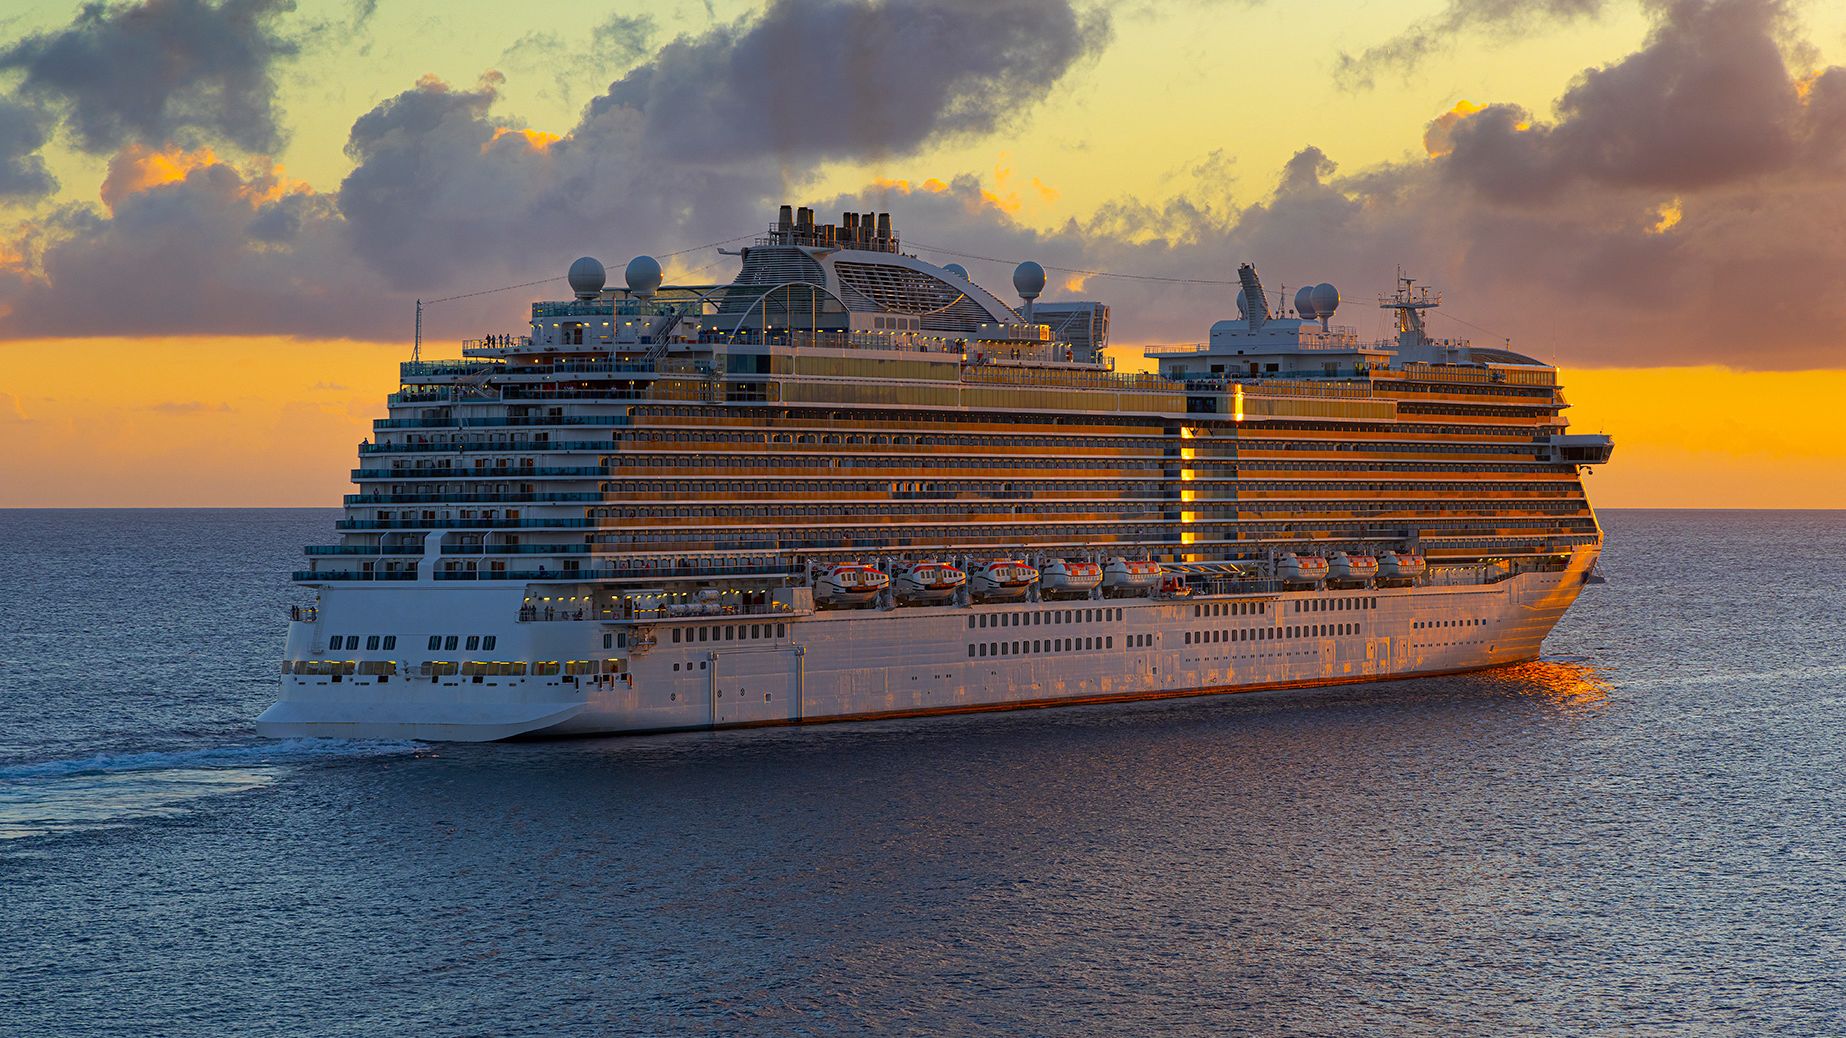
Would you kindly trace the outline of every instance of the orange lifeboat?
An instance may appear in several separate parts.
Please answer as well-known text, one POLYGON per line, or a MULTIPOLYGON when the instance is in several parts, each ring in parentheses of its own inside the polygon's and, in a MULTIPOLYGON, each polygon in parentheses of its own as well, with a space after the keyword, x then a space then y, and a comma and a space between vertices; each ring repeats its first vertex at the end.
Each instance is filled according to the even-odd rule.
POLYGON ((1041 592, 1048 597, 1079 597, 1086 596, 1103 582, 1103 571, 1102 566, 1094 562, 1053 559, 1045 565, 1041 574, 1041 592))
POLYGON ((1277 560, 1276 569, 1278 578, 1286 584, 1313 586, 1327 579, 1330 567, 1327 559, 1316 556, 1286 554, 1277 560))
POLYGON ((949 600, 967 583, 967 575, 963 570, 947 563, 926 560, 898 565, 892 575, 894 593, 899 600, 909 603, 928 603, 949 600))
POLYGON ((1351 584, 1363 584, 1375 578, 1379 572, 1379 560, 1373 556, 1340 552, 1335 554, 1329 562, 1328 580, 1351 584))
POLYGON ((1017 599, 1025 597, 1039 578, 1039 571, 1025 562, 1014 559, 995 559, 975 567, 971 576, 972 590, 975 597, 988 601, 1017 599))
POLYGON ((831 608, 857 608, 875 603, 879 594, 890 585, 890 576, 874 566, 856 563, 838 563, 827 566, 817 574, 814 583, 814 596, 817 604, 831 608))
POLYGON ((1106 594, 1119 596, 1143 594, 1158 586, 1163 569, 1158 562, 1147 560, 1130 560, 1118 557, 1111 560, 1104 569, 1103 587, 1106 594))
POLYGON ((1378 575, 1381 581, 1389 581, 1397 583, 1411 583, 1424 575, 1427 569, 1427 563, 1422 555, 1411 552, 1390 552, 1380 557, 1378 575))

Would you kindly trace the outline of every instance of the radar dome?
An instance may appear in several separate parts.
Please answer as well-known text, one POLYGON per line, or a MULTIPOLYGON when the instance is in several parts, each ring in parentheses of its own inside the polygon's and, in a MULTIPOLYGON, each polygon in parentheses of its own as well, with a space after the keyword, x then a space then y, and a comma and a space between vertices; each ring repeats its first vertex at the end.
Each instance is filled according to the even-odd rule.
POLYGON ((1294 296, 1294 306, 1299 317, 1308 320, 1313 320, 1319 316, 1313 297, 1314 286, 1302 286, 1294 296))
POLYGON ((1331 317, 1340 304, 1341 298, 1337 288, 1329 283, 1320 283, 1313 287, 1311 297, 1317 317, 1324 319, 1331 317))
POLYGON ((660 286, 662 279, 662 267, 652 256, 640 255, 631 260, 625 269, 625 279, 629 290, 632 294, 644 298, 651 297, 660 286))
POLYGON ((969 279, 969 273, 965 267, 958 263, 953 262, 945 265, 942 269, 960 278, 965 281, 969 279))
POLYGON ((1047 278, 1044 268, 1037 262, 1028 260, 1019 264, 1013 273, 1013 284, 1020 297, 1027 299, 1035 299, 1045 288, 1047 278))
POLYGON ((1248 298, 1244 289, 1240 288, 1236 297, 1236 306, 1240 316, 1247 319, 1249 312, 1248 298))
POLYGON ((588 299, 596 297, 602 290, 606 281, 606 272, 603 264, 594 258, 586 256, 578 259, 570 266, 567 276, 568 284, 579 299, 588 299))

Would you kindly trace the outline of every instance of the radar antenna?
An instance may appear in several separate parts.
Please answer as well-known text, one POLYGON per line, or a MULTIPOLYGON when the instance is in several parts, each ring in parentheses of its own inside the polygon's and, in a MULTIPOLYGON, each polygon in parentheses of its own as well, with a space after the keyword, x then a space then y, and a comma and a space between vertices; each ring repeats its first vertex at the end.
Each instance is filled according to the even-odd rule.
POLYGON ((1380 308, 1396 311, 1399 342, 1401 346, 1420 345, 1427 342, 1425 322, 1422 311, 1437 308, 1440 304, 1440 295, 1425 286, 1417 286, 1416 279, 1406 276, 1400 266, 1396 274, 1397 287, 1393 295, 1380 297, 1380 308))

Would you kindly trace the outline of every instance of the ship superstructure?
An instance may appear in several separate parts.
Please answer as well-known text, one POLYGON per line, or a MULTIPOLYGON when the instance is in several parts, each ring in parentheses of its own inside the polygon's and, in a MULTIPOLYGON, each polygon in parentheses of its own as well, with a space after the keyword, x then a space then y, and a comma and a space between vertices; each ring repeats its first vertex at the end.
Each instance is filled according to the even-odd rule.
POLYGON ((727 285, 662 285, 660 264, 639 256, 614 289, 594 259, 570 267, 571 299, 533 303, 526 330, 465 342, 459 360, 412 360, 360 457, 335 544, 312 546, 297 580, 316 600, 292 611, 280 699, 258 722, 264 734, 493 739, 532 733, 652 731, 961 711, 1332 683, 1473 669, 1530 659, 1592 571, 1602 536, 1580 479, 1584 466, 1608 460, 1609 438, 1568 434, 1556 369, 1519 354, 1428 337, 1422 316, 1440 300, 1406 279, 1381 303, 1398 318, 1396 338, 1374 343, 1330 322, 1341 301, 1331 284, 1302 289, 1291 307, 1273 306, 1252 266, 1240 268, 1239 317, 1218 322, 1203 343, 1148 348, 1156 373, 1116 372, 1107 358, 1108 308, 1096 302, 1039 302, 1045 271, 1027 262, 1014 273, 1017 308, 972 282, 966 270, 905 255, 887 213, 848 213, 835 225, 786 205, 727 285))

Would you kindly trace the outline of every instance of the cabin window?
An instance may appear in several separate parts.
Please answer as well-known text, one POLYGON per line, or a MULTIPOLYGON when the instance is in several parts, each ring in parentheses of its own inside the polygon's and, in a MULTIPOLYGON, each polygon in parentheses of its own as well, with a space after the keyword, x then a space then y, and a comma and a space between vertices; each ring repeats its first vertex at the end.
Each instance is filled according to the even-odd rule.
POLYGON ((489 636, 483 637, 481 647, 485 650, 493 650, 497 642, 497 636, 489 636))
POLYGON ((480 636, 467 636, 465 647, 467 651, 474 651, 480 648, 480 636))
POLYGON ((384 636, 382 649, 387 650, 394 650, 396 646, 396 636, 384 636))
POLYGON ((431 635, 427 646, 429 650, 438 650, 441 646, 441 635, 431 635))
POLYGON ((369 651, 378 649, 380 644, 380 636, 375 635, 366 637, 366 649, 369 651))
POLYGON ((444 640, 444 650, 453 650, 457 648, 459 639, 458 636, 447 636, 444 640))

